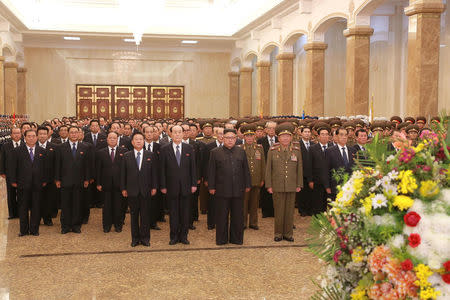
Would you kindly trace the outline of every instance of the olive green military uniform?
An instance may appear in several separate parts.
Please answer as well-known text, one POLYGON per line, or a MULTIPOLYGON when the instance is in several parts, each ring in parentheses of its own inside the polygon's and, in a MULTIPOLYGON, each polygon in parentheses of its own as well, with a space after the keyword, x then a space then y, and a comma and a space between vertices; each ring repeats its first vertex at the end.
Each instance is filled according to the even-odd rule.
MULTIPOLYGON (((291 142, 286 148, 278 144, 270 148, 268 154, 265 177, 265 184, 267 188, 272 188, 273 194, 275 225, 274 227, 275 239, 279 238, 292 239, 293 233, 293 217, 295 205, 296 188, 303 188, 303 170, 301 148, 291 142)), ((292 133, 292 127, 282 124, 277 127, 277 135, 292 133)))
MULTIPOLYGON (((245 144, 239 145, 246 152, 251 178, 251 190, 245 193, 244 200, 244 227, 249 224, 249 228, 258 229, 258 205, 260 194, 261 184, 264 180, 265 174, 265 161, 264 150, 262 146, 255 141, 252 145, 245 144), (251 221, 248 223, 248 219, 251 221)), ((244 135, 249 134, 254 134, 254 132, 250 133, 250 128, 248 131, 246 127, 251 127, 251 125, 247 126, 243 126, 242 131, 244 135)))
MULTIPOLYGON (((200 190, 199 194, 200 202, 200 210, 202 214, 206 214, 207 210, 207 205, 209 197, 209 192, 203 181, 202 181, 200 185, 200 190)), ((215 141, 216 139, 215 137, 211 135, 212 136, 204 136, 196 138, 196 141, 200 141, 206 145, 215 141)), ((202 131, 205 127, 212 127, 212 123, 211 121, 201 122, 201 127, 202 131)), ((205 170, 206 166, 204 165, 208 163, 207 161, 203 161, 202 163, 201 161, 202 166, 202 170, 205 170)), ((206 155, 202 154, 202 158, 206 155)))

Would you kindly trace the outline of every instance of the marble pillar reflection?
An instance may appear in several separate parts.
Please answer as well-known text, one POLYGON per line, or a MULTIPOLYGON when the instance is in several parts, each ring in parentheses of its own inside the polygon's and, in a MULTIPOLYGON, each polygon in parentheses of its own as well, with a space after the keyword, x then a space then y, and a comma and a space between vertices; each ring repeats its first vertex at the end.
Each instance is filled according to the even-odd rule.
POLYGON ((344 30, 344 35, 347 39, 346 50, 346 111, 346 115, 369 115, 369 82, 370 60, 370 37, 373 33, 373 28, 362 26, 357 26, 344 30))
POLYGON ((256 65, 257 67, 257 88, 258 110, 258 115, 270 115, 270 68, 271 64, 270 61, 258 61, 256 65))
POLYGON ((277 93, 277 115, 289 115, 293 113, 293 60, 295 57, 295 53, 281 53, 276 56, 278 63, 277 93))
POLYGON ((409 17, 408 40, 407 95, 407 99, 406 114, 412 116, 423 115, 428 117, 437 115, 438 111, 438 92, 439 70, 440 30, 441 13, 445 10, 445 5, 440 1, 429 1, 427 2, 410 0, 410 6, 405 8, 405 14, 409 17))
POLYGON ((5 101, 5 112, 9 114, 17 113, 17 94, 18 96, 17 89, 17 72, 18 64, 14 62, 6 62, 4 65, 4 73, 5 101))
POLYGON ((324 116, 324 83, 325 51, 327 48, 327 44, 322 42, 312 42, 304 45, 304 48, 306 52, 307 61, 306 68, 306 88, 305 111, 306 114, 316 116, 324 116))
POLYGON ((239 113, 239 72, 230 72, 228 73, 229 79, 229 115, 234 117, 238 117, 239 113))
POLYGON ((4 112, 6 111, 4 98, 5 94, 4 89, 4 57, 0 56, 0 112, 4 112))
POLYGON ((26 88, 26 75, 27 69, 25 68, 18 68, 17 71, 17 85, 18 89, 17 94, 17 112, 20 114, 27 114, 27 109, 26 88))
POLYGON ((252 76, 253 68, 249 67, 243 67, 240 69, 239 84, 239 116, 243 117, 244 116, 248 116, 252 114, 252 76))

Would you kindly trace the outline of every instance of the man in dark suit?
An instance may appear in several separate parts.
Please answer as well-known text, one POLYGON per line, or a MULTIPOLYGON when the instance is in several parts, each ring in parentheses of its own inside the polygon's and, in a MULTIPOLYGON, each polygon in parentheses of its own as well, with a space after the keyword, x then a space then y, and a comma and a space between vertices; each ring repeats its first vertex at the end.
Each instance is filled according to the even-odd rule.
POLYGON ((198 127, 193 123, 189 125, 189 144, 193 147, 195 156, 196 164, 197 186, 197 190, 192 194, 191 199, 192 197, 191 206, 191 218, 190 225, 189 229, 194 230, 197 228, 194 225, 194 221, 198 221, 199 215, 199 198, 201 178, 203 177, 202 162, 203 157, 202 156, 204 152, 205 144, 199 141, 196 141, 196 137, 198 136, 198 127))
POLYGON ((341 127, 336 130, 337 142, 335 146, 329 147, 326 152, 328 167, 329 172, 328 173, 332 197, 335 198, 337 191, 337 186, 338 184, 333 176, 336 171, 342 170, 347 174, 351 175, 354 162, 354 152, 353 148, 347 147, 348 135, 347 129, 341 127))
POLYGON ((208 172, 208 188, 211 195, 215 195, 216 207, 216 245, 223 245, 229 242, 235 244, 243 244, 244 224, 243 203, 244 193, 250 191, 251 187, 251 178, 245 150, 235 145, 237 134, 235 129, 226 129, 224 132, 224 146, 211 150, 208 172), (229 218, 231 223, 229 228, 229 218))
POLYGON ((75 233, 81 233, 81 201, 82 189, 88 187, 91 176, 89 172, 93 170, 90 167, 90 161, 88 155, 88 146, 78 141, 80 128, 72 126, 69 129, 69 141, 59 146, 56 153, 55 170, 55 177, 56 187, 61 190, 61 233, 65 234, 71 231, 75 233))
POLYGON ((113 223, 116 232, 121 232, 123 223, 123 201, 120 186, 120 170, 124 154, 129 151, 125 148, 119 147, 117 144, 118 134, 112 130, 107 136, 107 142, 108 146, 96 152, 96 177, 97 189, 103 197, 104 205, 102 212, 102 219, 103 231, 106 233, 110 231, 113 223))
POLYGON ((11 140, 7 142, 1 147, 0 152, 0 175, 6 179, 7 192, 8 212, 9 214, 8 219, 13 219, 19 217, 18 205, 17 192, 17 188, 12 186, 10 178, 11 178, 12 165, 14 161, 14 149, 20 146, 24 142, 20 139, 22 137, 20 128, 14 127, 11 131, 11 140))
POLYGON ((52 126, 48 123, 47 122, 44 126, 48 129, 48 142, 55 144, 61 144, 61 139, 58 137, 56 137, 52 134, 54 133, 53 130, 52 126))
POLYGON ((301 134, 301 138, 299 142, 300 148, 302 153, 303 167, 303 178, 304 186, 300 192, 296 194, 297 205, 300 215, 305 216, 311 216, 313 212, 312 211, 312 190, 307 183, 311 181, 312 173, 312 169, 310 156, 309 152, 312 145, 315 143, 311 141, 311 128, 307 125, 300 129, 301 134))
MULTIPOLYGON (((203 170, 205 185, 208 185, 208 174, 209 176, 208 169, 209 171, 210 154, 213 149, 222 147, 224 142, 223 137, 224 128, 219 127, 215 127, 214 132, 216 137, 215 141, 205 145, 203 156, 204 161, 203 162, 203 170)), ((209 194, 207 205, 208 209, 207 210, 207 222, 208 230, 214 229, 216 225, 216 203, 214 194, 209 194)))
POLYGON ((324 124, 317 129, 318 135, 318 142, 310 147, 309 153, 309 157, 311 168, 311 176, 308 180, 308 185, 312 192, 312 201, 311 210, 312 214, 317 214, 326 210, 328 196, 331 192, 328 172, 328 168, 326 154, 326 150, 329 146, 328 142, 329 140, 330 129, 328 125, 324 124))
MULTIPOLYGON (((366 130, 364 129, 358 129, 355 134, 356 140, 355 138, 356 143, 353 147, 353 148, 355 155, 355 159, 367 160, 368 159, 368 155, 366 149, 366 145, 368 141, 368 134, 366 130)), ((371 164, 363 161, 362 165, 367 166, 371 164)))
POLYGON ((53 225, 52 216, 55 210, 57 211, 57 190, 54 181, 54 174, 55 158, 57 145, 53 143, 48 141, 49 132, 47 126, 40 126, 37 131, 38 141, 37 145, 46 150, 47 152, 47 162, 46 160, 48 170, 47 183, 45 187, 43 187, 41 196, 40 201, 40 210, 44 225, 51 226, 53 225))
POLYGON ((170 213, 170 245, 174 245, 179 242, 186 244, 190 244, 187 238, 189 228, 191 211, 190 207, 191 201, 191 196, 197 189, 197 180, 195 158, 194 150, 192 146, 182 142, 184 128, 178 125, 174 125, 170 130, 172 138, 172 142, 162 147, 159 163, 160 173, 160 181, 161 192, 167 195, 167 199, 169 203, 170 213))
MULTIPOLYGON (((265 157, 267 161, 267 154, 269 149, 276 143, 278 143, 278 139, 275 134, 275 129, 277 125, 275 122, 270 121, 266 123, 265 128, 266 132, 266 136, 256 141, 263 146, 265 157)), ((262 211, 262 218, 270 217, 274 217, 273 199, 272 195, 268 193, 267 188, 265 186, 261 188, 260 195, 260 204, 262 211)))
POLYGON ((61 142, 62 143, 64 143, 68 141, 69 140, 68 135, 68 131, 69 127, 67 125, 63 125, 61 126, 60 126, 59 130, 59 134, 61 142))
POLYGON ((134 132, 132 139, 133 151, 125 153, 121 168, 121 185, 122 195, 128 199, 129 203, 131 219, 131 231, 132 239, 131 246, 134 247, 140 243, 145 246, 150 246, 150 227, 149 206, 151 197, 155 195, 158 184, 157 179, 157 171, 155 163, 155 158, 153 153, 143 149, 144 145, 144 138, 143 134, 139 132, 134 132))
POLYGON ((123 136, 123 129, 119 123, 117 122, 113 122, 110 127, 110 131, 116 132, 118 136, 118 138, 117 145, 122 148, 124 148, 128 150, 132 150, 131 140, 129 137, 125 136, 123 136))
POLYGON ((14 162, 12 168, 11 178, 12 186, 17 187, 19 204, 20 231, 19 236, 30 235, 39 236, 39 225, 41 217, 40 212, 40 197, 42 192, 42 188, 48 183, 48 169, 46 150, 36 145, 37 139, 36 132, 32 129, 25 131, 24 135, 25 143, 14 149, 14 162), (31 212, 31 219, 29 215, 29 209, 31 212))

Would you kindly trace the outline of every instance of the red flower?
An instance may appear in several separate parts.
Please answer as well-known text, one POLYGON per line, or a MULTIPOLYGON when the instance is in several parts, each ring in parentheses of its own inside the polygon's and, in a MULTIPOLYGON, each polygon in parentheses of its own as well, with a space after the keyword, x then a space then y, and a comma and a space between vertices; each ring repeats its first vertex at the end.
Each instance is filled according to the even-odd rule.
POLYGON ((343 241, 342 243, 341 241, 340 246, 342 249, 346 249, 347 247, 347 246, 343 241))
POLYGON ((414 227, 417 225, 421 218, 420 215, 413 211, 412 211, 404 215, 404 221, 407 226, 414 227))
POLYGON ((402 270, 407 271, 408 271, 412 270, 414 266, 411 260, 409 259, 407 259, 401 263, 402 270))
POLYGON ((442 277, 443 281, 448 284, 450 284, 450 273, 448 274, 443 274, 442 277))
POLYGON ((450 272, 450 260, 449 260, 447 261, 443 264, 443 265, 446 271, 449 272, 450 272))
POLYGON ((414 248, 420 245, 421 241, 421 238, 419 234, 413 233, 408 237, 409 245, 410 247, 414 248))

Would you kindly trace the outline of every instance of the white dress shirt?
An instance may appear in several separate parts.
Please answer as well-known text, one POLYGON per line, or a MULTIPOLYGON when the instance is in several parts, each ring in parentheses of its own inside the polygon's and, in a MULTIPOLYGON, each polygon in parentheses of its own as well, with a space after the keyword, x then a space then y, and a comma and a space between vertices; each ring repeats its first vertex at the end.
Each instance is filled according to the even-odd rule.
POLYGON ((150 142, 145 141, 145 150, 149 150, 149 151, 153 152, 153 141, 149 143, 150 142), (148 147, 150 144, 150 150, 148 147))
POLYGON ((18 148, 21 144, 21 140, 20 140, 16 142, 14 141, 13 140, 13 144, 14 148, 16 148, 16 144, 18 148))
POLYGON ((271 145, 272 147, 275 143, 275 136, 272 137, 268 136, 267 137, 270 147, 271 145))
POLYGON ((220 143, 217 139, 216 142, 217 147, 223 146, 223 143, 220 143))
POLYGON ((114 149, 114 156, 116 156, 117 152, 117 146, 115 147, 109 147, 108 145, 109 155, 111 156, 112 149, 114 149))
POLYGON ((42 144, 39 142, 39 146, 43 148, 44 149, 46 149, 47 141, 46 142, 42 144))
POLYGON ((176 147, 179 146, 180 155, 181 155, 182 147, 182 143, 178 144, 178 145, 175 143, 173 143, 173 148, 175 156, 176 158, 176 147))
POLYGON ((137 158, 137 153, 139 152, 140 154, 140 160, 138 168, 140 171, 141 169, 143 159, 144 151, 142 148, 140 151, 137 151, 136 149, 134 149, 135 159, 137 158))

